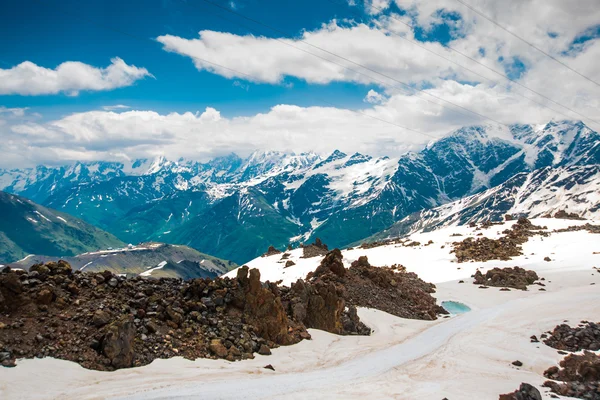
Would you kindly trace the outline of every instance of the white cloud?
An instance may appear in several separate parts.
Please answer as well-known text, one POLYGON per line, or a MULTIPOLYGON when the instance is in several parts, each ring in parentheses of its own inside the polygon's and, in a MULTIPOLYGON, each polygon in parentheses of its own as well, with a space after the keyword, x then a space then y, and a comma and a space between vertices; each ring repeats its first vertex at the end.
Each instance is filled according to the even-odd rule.
POLYGON ((8 114, 15 117, 22 117, 26 114, 24 113, 29 109, 28 107, 22 108, 8 108, 4 106, 0 106, 0 114, 8 114))
POLYGON ((118 104, 117 105, 103 106, 102 109, 106 111, 113 111, 122 110, 131 109, 131 107, 126 105, 118 104))
MULTIPOLYGON (((299 40, 266 38, 251 35, 241 36, 225 32, 201 31, 198 38, 188 39, 170 35, 159 36, 156 40, 163 44, 165 50, 177 53, 191 58, 197 69, 210 71, 227 78, 240 79, 273 84, 281 84, 286 76, 293 76, 315 84, 326 84, 336 81, 347 81, 363 83, 395 82, 373 72, 367 71, 346 61, 309 46, 299 40), (358 73, 348 70, 344 66, 362 72, 358 73), (329 60, 341 65, 332 64, 329 60)), ((314 32, 303 31, 302 39, 318 47, 334 51, 338 55, 352 60, 399 80, 415 82, 452 75, 462 75, 462 71, 454 71, 442 60, 436 58, 399 37, 387 34, 386 30, 359 23, 349 27, 342 27, 333 21, 314 32)), ((438 42, 425 45, 438 53, 449 53, 438 42)), ((412 32, 405 28, 403 34, 412 39, 412 32)))
POLYGON ((385 99, 385 97, 376 91, 372 89, 370 89, 363 101, 364 101, 371 104, 381 104, 385 99))
MULTIPOLYGON (((396 156, 407 151, 420 149, 434 137, 440 137, 453 129, 466 125, 490 122, 464 112, 458 113, 424 100, 423 96, 412 96, 401 93, 396 93, 382 99, 381 104, 370 105, 358 112, 331 107, 303 107, 282 104, 252 116, 228 118, 222 116, 218 110, 209 107, 202 113, 176 113, 162 114, 152 111, 92 111, 73 114, 63 118, 45 123, 6 124, 0 128, 0 134, 4 139, 0 144, 0 153, 7 156, 0 161, 0 167, 51 162, 58 163, 76 160, 117 160, 127 158, 143 158, 164 155, 173 159, 181 157, 204 160, 231 152, 246 155, 257 148, 296 152, 309 151, 327 153, 337 148, 347 152, 360 151, 366 154, 396 156), (403 126, 420 131, 423 135, 398 127, 403 126)), ((448 81, 426 92, 449 99, 459 106, 468 106, 475 111, 507 124, 519 122, 544 123, 555 117, 550 111, 527 103, 524 99, 483 85, 473 86, 448 81)))
POLYGON ((103 91, 131 85, 138 80, 151 75, 146 69, 126 64, 121 58, 113 58, 110 65, 105 68, 98 68, 79 62, 64 62, 54 69, 45 68, 28 61, 22 63, 10 69, 0 69, 0 95, 18 94, 23 95, 38 95, 63 93, 74 96, 81 91, 103 91))

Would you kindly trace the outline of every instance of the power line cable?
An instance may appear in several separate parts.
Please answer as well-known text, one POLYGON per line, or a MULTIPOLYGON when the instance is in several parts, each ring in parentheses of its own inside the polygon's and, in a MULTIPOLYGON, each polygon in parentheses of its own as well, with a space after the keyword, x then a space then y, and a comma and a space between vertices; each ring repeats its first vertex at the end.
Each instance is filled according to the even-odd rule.
MULTIPOLYGON (((151 38, 144 38, 115 28, 108 25, 97 23, 97 22, 80 16, 74 13, 70 13, 62 8, 57 7, 56 9, 66 14, 85 21, 104 29, 119 33, 137 40, 144 41, 148 40, 152 42, 156 42, 151 38)), ((429 134, 397 124, 393 122, 376 117, 360 111, 340 107, 323 99, 319 100, 323 102, 327 103, 340 110, 345 110, 366 116, 373 119, 419 134, 435 139, 438 138, 429 134)), ((190 58, 222 68, 248 77, 250 81, 259 80, 249 74, 242 72, 208 60, 195 56, 189 55, 190 58)), ((41 0, 33 0, 40 3, 47 4, 41 0)))
MULTIPOLYGON (((442 45, 443 47, 460 55, 500 76, 529 91, 579 116, 595 123, 600 126, 600 122, 550 98, 543 94, 523 84, 503 73, 486 65, 474 58, 448 45, 442 45)), ((512 91, 509 86, 500 84, 492 79, 481 74, 465 66, 430 49, 416 41, 407 38, 395 32, 387 30, 391 33, 398 37, 423 49, 476 75, 500 86, 523 98, 539 105, 563 116, 570 119, 572 117, 563 113, 540 102, 516 91, 512 91)), ((387 16, 412 29, 413 26, 392 15, 387 16)), ((379 11, 384 11, 384 9, 369 3, 368 6, 379 11)), ((329 0, 330 2, 341 6, 342 4, 335 0, 329 0)), ((378 21, 374 21, 379 28, 381 25, 378 21)), ((352 12, 356 15, 362 17, 358 12, 352 12)))
MULTIPOLYGON (((416 88, 404 82, 359 63, 308 42, 299 38, 296 42, 304 43, 310 46, 372 72, 398 83, 415 92, 419 92, 447 103, 482 118, 505 126, 509 125, 460 105, 428 92, 422 89, 416 88)), ((204 2, 262 26, 286 36, 294 36, 277 28, 274 28, 262 22, 220 5, 209 0, 202 0, 204 2)), ((358 74, 369 77, 370 79, 377 80, 370 76, 315 54, 307 51, 282 40, 277 38, 270 38, 279 42, 339 66, 358 74)), ((433 102, 427 99, 421 98, 426 101, 432 103, 466 116, 466 114, 438 103, 433 102)), ((255 30, 242 24, 239 24, 251 30, 255 30)), ((389 86, 389 83, 384 83, 384 85, 389 86)))
POLYGON ((518 35, 502 25, 498 22, 490 17, 489 17, 465 2, 461 0, 455 0, 458 2, 479 15, 497 26, 541 53, 573 72, 591 82, 600 87, 600 83, 597 82, 576 70, 559 60, 550 54, 546 52, 527 40, 518 35))

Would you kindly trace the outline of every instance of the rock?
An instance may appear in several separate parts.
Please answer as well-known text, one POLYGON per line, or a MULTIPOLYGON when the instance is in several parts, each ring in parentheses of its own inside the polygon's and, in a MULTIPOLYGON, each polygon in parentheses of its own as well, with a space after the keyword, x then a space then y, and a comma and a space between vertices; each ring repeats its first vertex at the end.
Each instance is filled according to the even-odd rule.
POLYGON ((222 344, 221 339, 212 339, 210 343, 209 348, 212 353, 219 357, 223 358, 227 356, 228 354, 227 348, 222 344))
POLYGON ((533 334, 530 338, 530 342, 533 343, 537 343, 539 342, 538 338, 534 335, 533 334))
POLYGON ((99 328, 106 325, 110 322, 111 318, 110 314, 105 311, 101 310, 97 310, 94 314, 92 318, 92 323, 95 327, 99 328))
POLYGON ((284 268, 286 268, 290 267, 294 265, 296 265, 296 263, 291 260, 287 260, 289 261, 286 261, 284 268))
POLYGON ((523 366, 523 363, 521 361, 517 360, 515 361, 514 362, 513 360, 512 365, 519 367, 523 366))
POLYGON ((549 262, 551 262, 552 261, 550 257, 546 256, 545 258, 544 256, 544 261, 549 262))
POLYGON ((548 337, 544 341, 545 344, 558 350, 565 350, 574 352, 582 350, 588 350, 595 351, 600 350, 600 323, 595 323, 585 321, 580 326, 572 328, 566 324, 561 324, 555 327, 548 337))
POLYGON ((102 352, 110 361, 111 365, 115 368, 127 368, 133 366, 135 329, 132 317, 124 316, 110 325, 102 341, 102 352))
POLYGON ((37 303, 43 305, 47 305, 51 303, 53 301, 54 295, 52 291, 48 289, 43 289, 37 294, 36 301, 37 303))
POLYGON ((267 257, 273 255, 281 254, 282 252, 278 250, 273 246, 269 246, 267 252, 262 255, 261 257, 267 257))
POLYGON ((271 355, 271 349, 267 346, 263 344, 259 347, 258 354, 263 355, 271 355))
POLYGON ((517 391, 508 394, 500 395, 498 400, 542 400, 542 396, 538 389, 527 383, 522 383, 517 391))
POLYGON ((108 285, 114 288, 115 287, 118 285, 118 280, 114 277, 109 280, 108 285))
POLYGON ((528 270, 518 267, 497 268, 497 267, 487 271, 485 275, 480 271, 478 269, 474 275, 474 284, 498 287, 508 287, 523 290, 527 290, 527 286, 532 284, 539 279, 538 275, 533 271, 528 270))
POLYGON ((262 368, 267 369, 269 369, 273 371, 275 371, 274 367, 270 364, 267 365, 262 368))
POLYGON ((150 320, 152 321, 148 321, 145 326, 149 333, 154 333, 158 332, 159 328, 158 324, 154 321, 150 320))

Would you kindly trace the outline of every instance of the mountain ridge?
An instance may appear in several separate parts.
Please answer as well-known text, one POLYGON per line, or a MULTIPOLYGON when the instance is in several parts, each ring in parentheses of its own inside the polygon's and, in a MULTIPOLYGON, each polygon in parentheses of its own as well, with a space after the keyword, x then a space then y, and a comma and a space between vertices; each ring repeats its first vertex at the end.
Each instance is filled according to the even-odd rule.
MULTIPOLYGON (((252 211, 243 207, 251 206, 270 216, 271 231, 260 232, 261 240, 253 243, 260 248, 251 251, 248 247, 234 255, 234 261, 242 263, 270 245, 283 248, 289 243, 307 242, 319 237, 334 247, 342 247, 379 232, 414 212, 439 206, 501 185, 515 175, 547 167, 556 168, 600 163, 600 135, 579 121, 553 121, 543 125, 513 125, 508 127, 494 124, 463 127, 429 144, 419 152, 406 153, 398 158, 372 157, 358 153, 348 155, 338 150, 325 157, 312 153, 299 154, 271 151, 256 152, 244 160, 233 154, 203 163, 187 160, 170 161, 163 158, 131 164, 134 175, 98 167, 95 171, 110 171, 94 181, 88 173, 80 184, 69 185, 71 175, 67 174, 67 183, 58 184, 43 203, 82 218, 131 242, 150 240, 178 240, 183 244, 198 243, 197 250, 230 259, 231 253, 222 253, 221 240, 226 232, 215 225, 220 221, 230 220, 230 227, 239 234, 231 240, 240 244, 256 235, 256 221, 245 224, 244 218, 253 219, 252 211), (232 196, 247 199, 246 203, 227 198, 232 196), (201 215, 210 220, 200 222, 201 215)), ((37 187, 53 187, 47 181, 23 185, 21 180, 8 186, 26 193, 38 193, 37 187)), ((7 171, 0 171, 0 182, 7 182, 7 171)))

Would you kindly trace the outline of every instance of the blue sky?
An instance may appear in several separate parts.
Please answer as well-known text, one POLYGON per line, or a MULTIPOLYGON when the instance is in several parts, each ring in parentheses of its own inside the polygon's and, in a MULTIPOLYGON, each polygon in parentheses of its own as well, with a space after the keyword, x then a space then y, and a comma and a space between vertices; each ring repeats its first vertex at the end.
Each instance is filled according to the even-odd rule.
POLYGON ((344 151, 393 156, 418 148, 460 126, 478 124, 544 123, 552 119, 581 119, 596 130, 600 127, 600 87, 565 67, 560 62, 600 83, 600 11, 595 0, 581 0, 575 8, 566 0, 544 0, 493 2, 485 0, 466 1, 557 59, 553 60, 454 0, 310 0, 302 2, 263 0, 154 0, 144 1, 4 0, 0 17, 0 150, 0 167, 106 159, 118 160, 159 156, 205 159, 233 151, 243 155, 254 150, 311 151, 325 153, 337 148, 344 151), (276 28, 277 32, 225 11, 232 10, 276 28))
MULTIPOLYGON (((320 99, 325 99, 345 107, 361 106, 366 91, 365 86, 351 83, 335 83, 328 85, 310 85, 292 77, 285 79, 294 87, 243 82, 249 89, 233 85, 233 81, 205 71, 199 72, 188 58, 163 51, 160 44, 154 41, 158 35, 169 34, 192 38, 201 30, 225 31, 243 35, 254 32, 234 22, 249 25, 265 36, 278 37, 277 33, 251 23, 200 0, 98 1, 63 1, 5 0, 0 18, 0 43, 2 68, 9 68, 26 60, 51 69, 68 59, 96 66, 107 66, 111 57, 122 57, 126 63, 146 68, 157 79, 147 78, 131 86, 110 91, 84 92, 75 97, 64 95, 23 96, 15 95, 0 97, 1 103, 7 107, 30 107, 41 112, 47 119, 63 114, 114 104, 123 104, 142 109, 148 108, 162 112, 196 110, 202 110, 208 106, 217 108, 225 115, 250 115, 280 103, 303 105, 325 105, 320 99), (148 40, 138 40, 106 28, 107 26, 148 40), (215 15, 220 15, 232 22, 220 19, 215 15)), ((247 16, 261 20, 278 29, 298 34, 302 29, 315 29, 330 19, 356 18, 356 11, 364 12, 362 8, 349 9, 345 4, 310 0, 305 2, 241 0, 236 2, 235 10, 247 16)), ((214 0, 221 5, 231 8, 230 1, 214 0)))

